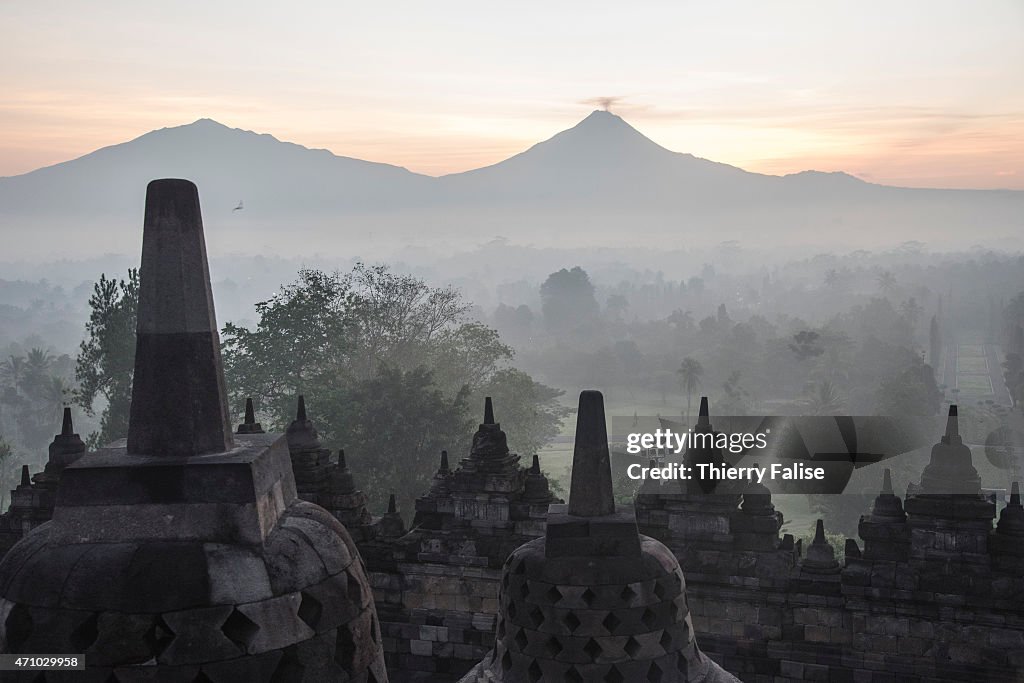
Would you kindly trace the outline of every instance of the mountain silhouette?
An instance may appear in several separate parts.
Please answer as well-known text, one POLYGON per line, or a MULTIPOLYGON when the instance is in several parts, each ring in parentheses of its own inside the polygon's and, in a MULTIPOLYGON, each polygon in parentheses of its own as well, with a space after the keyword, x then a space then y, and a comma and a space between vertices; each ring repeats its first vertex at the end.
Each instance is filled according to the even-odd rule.
POLYGON ((198 183, 213 246, 245 251, 286 248, 297 253, 313 247, 345 254, 360 239, 397 242, 477 239, 483 225, 487 232, 540 243, 576 239, 609 246, 634 243, 645 235, 655 244, 735 239, 795 244, 810 238, 823 242, 832 235, 862 246, 916 239, 932 244, 1015 237, 1024 227, 1024 192, 904 189, 867 183, 847 174, 810 171, 783 176, 760 174, 661 147, 614 113, 595 111, 571 128, 492 166, 435 178, 390 165, 344 157, 203 119, 187 125, 161 129, 60 164, 0 180, 0 231, 25 237, 9 247, 15 256, 50 253, 55 245, 89 251, 128 251, 137 244, 145 185, 155 177, 186 177, 198 183), (243 200, 245 211, 231 212, 243 200))

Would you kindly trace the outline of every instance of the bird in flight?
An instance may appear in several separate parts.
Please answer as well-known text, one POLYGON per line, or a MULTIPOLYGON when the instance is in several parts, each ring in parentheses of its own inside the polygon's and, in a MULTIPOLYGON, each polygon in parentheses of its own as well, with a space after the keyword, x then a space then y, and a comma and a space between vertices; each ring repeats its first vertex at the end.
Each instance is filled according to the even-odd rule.
POLYGON ((232 209, 232 213, 233 212, 244 209, 244 206, 242 200, 240 200, 237 206, 232 209))

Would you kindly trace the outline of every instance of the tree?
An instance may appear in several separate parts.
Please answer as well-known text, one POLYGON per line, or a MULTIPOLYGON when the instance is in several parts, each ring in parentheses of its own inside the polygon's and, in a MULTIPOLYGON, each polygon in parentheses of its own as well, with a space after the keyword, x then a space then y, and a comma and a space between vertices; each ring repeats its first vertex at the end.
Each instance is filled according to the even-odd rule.
POLYGON ((897 282, 895 275, 890 271, 886 270, 878 274, 876 280, 880 290, 886 296, 891 294, 896 290, 897 282))
POLYGON ((9 473, 12 471, 14 464, 13 452, 9 444, 0 435, 0 509, 6 509, 6 492, 12 487, 9 478, 9 473))
POLYGON ((747 414, 749 407, 750 397, 749 392, 744 389, 740 383, 741 377, 741 371, 735 369, 722 384, 724 395, 724 399, 716 409, 723 415, 738 416, 747 414))
POLYGON ((127 436, 135 352, 135 340, 138 298, 138 269, 130 269, 126 280, 108 279, 102 273, 89 300, 91 312, 86 327, 87 338, 80 344, 75 373, 79 386, 74 399, 89 415, 94 415, 98 399, 105 400, 99 431, 89 436, 88 443, 92 447, 127 436))
POLYGON ((943 392, 937 388, 933 369, 915 356, 910 364, 900 372, 883 380, 878 390, 876 402, 877 406, 877 414, 888 416, 905 416, 909 415, 930 416, 937 414, 943 398, 943 392))
POLYGON ((447 449, 456 454, 467 452, 474 424, 468 401, 469 393, 465 388, 452 397, 446 397, 435 385, 430 371, 422 367, 407 371, 386 366, 379 368, 376 376, 350 385, 338 383, 324 388, 313 408, 314 418, 319 424, 321 417, 333 427, 332 441, 344 446, 349 464, 357 471, 363 490, 367 492, 371 508, 381 510, 385 508, 390 493, 394 492, 403 509, 411 509, 414 499, 423 494, 438 465, 441 449, 447 449))
POLYGON ((682 388, 687 398, 686 421, 689 424, 690 418, 693 394, 699 389, 704 370, 701 364, 696 360, 691 357, 685 357, 677 371, 682 388))
POLYGON ((844 408, 844 401, 831 381, 826 379, 814 385, 811 395, 804 402, 808 414, 817 416, 834 415, 840 414, 844 408))
POLYGON ((800 361, 819 356, 824 353, 824 348, 819 341, 821 335, 817 332, 809 330, 804 330, 797 333, 793 336, 793 342, 788 345, 790 349, 800 361))
POLYGON ((420 494, 437 465, 442 447, 456 455, 467 450, 478 416, 471 415, 470 397, 492 392, 511 432, 512 442, 535 450, 548 441, 563 414, 556 400, 560 393, 507 366, 513 354, 493 329, 467 318, 469 304, 452 288, 432 288, 415 278, 357 264, 351 272, 330 274, 316 270, 301 270, 297 281, 283 287, 273 298, 255 304, 259 319, 253 330, 228 323, 222 332, 226 381, 232 405, 241 407, 246 397, 256 398, 262 421, 280 431, 293 417, 297 394, 303 394, 325 445, 343 448, 372 479, 364 485, 383 501, 391 490, 407 503, 420 494))
POLYGON ((570 270, 562 269, 549 275, 540 288, 543 318, 548 330, 554 334, 577 333, 596 322, 599 310, 594 287, 585 271, 577 265, 570 270))
POLYGON ((569 409, 557 402, 564 392, 535 381, 530 375, 515 368, 505 368, 495 372, 487 384, 476 391, 471 406, 476 407, 483 406, 483 397, 492 396, 497 420, 502 424, 502 429, 506 432, 510 449, 526 458, 538 452, 559 433, 562 420, 570 413, 569 409))
MULTIPOLYGON (((282 429, 290 419, 298 393, 311 398, 335 385, 376 379, 383 368, 406 371, 424 367, 431 371, 431 381, 450 397, 466 386, 473 390, 489 381, 491 376, 512 357, 512 350, 501 342, 496 331, 478 322, 465 319, 470 306, 452 288, 432 288, 414 277, 394 274, 382 266, 370 267, 358 263, 350 273, 344 274, 307 269, 300 271, 298 280, 284 287, 272 298, 255 304, 259 321, 252 330, 228 322, 222 332, 226 380, 234 405, 241 406, 247 396, 259 398, 273 425, 282 429)), ((336 425, 321 423, 320 430, 330 436, 336 425)))

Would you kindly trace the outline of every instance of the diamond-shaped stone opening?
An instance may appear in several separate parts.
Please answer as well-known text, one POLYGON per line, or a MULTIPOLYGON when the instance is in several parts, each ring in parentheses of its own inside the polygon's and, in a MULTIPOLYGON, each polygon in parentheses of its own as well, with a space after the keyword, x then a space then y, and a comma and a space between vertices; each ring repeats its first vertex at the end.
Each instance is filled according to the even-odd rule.
POLYGON ((236 608, 235 608, 222 625, 221 630, 227 638, 246 651, 255 638, 261 627, 254 622, 236 608))
POLYGON ((664 650, 668 651, 672 643, 672 638, 668 630, 664 630, 660 639, 659 638, 659 643, 664 650))
POLYGON ((631 604, 637 594, 631 587, 627 585, 620 593, 620 599, 626 603, 631 604))
POLYGON ((588 607, 591 606, 596 599, 597 598, 597 594, 593 592, 589 587, 582 593, 581 598, 588 607))
POLYGON ((623 675, 615 665, 612 665, 610 669, 604 677, 604 683, 624 683, 625 679, 623 675))
POLYGON ((678 671, 685 674, 688 670, 688 662, 683 652, 684 651, 680 651, 677 657, 677 667, 678 671))
POLYGON ((97 639, 99 634, 98 627, 98 613, 93 613, 76 627, 70 635, 70 641, 74 648, 74 652, 85 652, 97 639))
POLYGON ((528 616, 532 625, 537 628, 543 623, 544 619, 544 615, 542 611, 537 607, 533 607, 529 612, 528 616))
POLYGON ((642 616, 641 620, 648 629, 653 629, 657 621, 657 616, 651 608, 646 608, 642 616))
POLYGON ((553 604, 557 603, 561 600, 563 596, 561 592, 554 585, 547 591, 546 595, 547 599, 553 604))
POLYGON ((505 671, 509 671, 512 667, 512 660, 510 655, 508 651, 506 651, 503 656, 501 662, 502 669, 505 671))
POLYGON ((295 645, 284 649, 283 653, 276 666, 272 674, 271 680, 276 681, 302 681, 305 675, 305 667, 300 661, 295 645))
POLYGON ((562 645, 556 637, 550 637, 544 647, 544 651, 549 657, 554 658, 564 650, 562 645))
POLYGON ((529 641, 524 629, 520 629, 516 635, 514 641, 520 651, 524 651, 527 646, 529 641))
POLYGON ((527 671, 529 679, 532 683, 537 683, 543 679, 543 672, 537 661, 533 661, 527 671))
POLYGON ((641 644, 633 637, 631 635, 626 642, 623 649, 631 658, 635 658, 642 648, 641 644))
POLYGON ((510 601, 507 608, 506 612, 510 618, 515 618, 517 613, 517 609, 515 603, 510 601))
POLYGON ((666 593, 666 589, 665 588, 660 580, 655 582, 653 591, 656 596, 659 600, 663 600, 666 593))
MULTIPOLYGON (((144 639, 153 654, 154 658, 159 657, 175 637, 175 635, 160 616, 157 616, 153 623, 144 635, 144 639)), ((10 639, 10 631, 8 631, 8 636, 10 639)))
POLYGON ((575 667, 570 667, 568 671, 565 674, 564 680, 568 683, 583 683, 584 679, 582 675, 577 671, 575 667))
POLYGON ((646 679, 651 683, 659 683, 663 680, 664 674, 661 669, 657 664, 652 662, 652 663, 647 672, 646 679))
POLYGON ((595 659, 602 654, 603 650, 599 643, 591 637, 583 648, 584 652, 592 659, 595 659))
POLYGON ((601 623, 607 631, 612 635, 621 623, 621 620, 612 612, 610 612, 601 623))
POLYGON ((524 581, 520 586, 519 591, 521 598, 525 600, 530 594, 530 589, 528 583, 524 581))
POLYGON ((563 621, 568 628, 571 634, 579 627, 581 623, 579 619, 573 612, 569 612, 564 618, 563 621))
POLYGON ((321 602, 304 590, 301 594, 301 601, 297 613, 300 619, 308 626, 315 631, 320 620, 323 610, 321 602))
POLYGON ((32 632, 33 626, 33 621, 28 607, 21 604, 16 604, 9 613, 5 622, 5 627, 9 652, 20 652, 23 646, 28 640, 32 632))

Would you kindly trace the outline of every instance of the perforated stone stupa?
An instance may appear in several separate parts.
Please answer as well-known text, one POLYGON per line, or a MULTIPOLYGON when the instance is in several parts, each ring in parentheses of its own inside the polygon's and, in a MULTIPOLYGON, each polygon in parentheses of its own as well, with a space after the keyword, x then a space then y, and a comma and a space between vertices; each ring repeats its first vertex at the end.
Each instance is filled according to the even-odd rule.
MULTIPOLYGON (((89 670, 78 678, 99 681, 387 681, 373 599, 359 554, 342 524, 322 508, 298 499, 285 438, 278 434, 231 434, 197 190, 186 180, 157 180, 147 190, 134 381, 128 439, 72 462, 61 474, 52 521, 31 531, 0 561, 0 650, 6 653, 84 653, 89 670)), ((51 680, 52 673, 26 672, 24 680, 51 680)))
POLYGON ((602 394, 585 390, 580 397, 569 504, 550 505, 545 536, 524 544, 511 554, 504 566, 499 599, 498 628, 494 648, 462 681, 466 683, 482 681, 528 682, 547 681, 689 681, 724 682, 737 680, 701 653, 692 628, 682 572, 673 554, 660 542, 639 534, 632 511, 617 511, 612 494, 611 472, 602 394))

